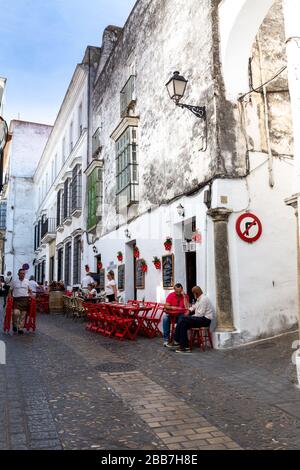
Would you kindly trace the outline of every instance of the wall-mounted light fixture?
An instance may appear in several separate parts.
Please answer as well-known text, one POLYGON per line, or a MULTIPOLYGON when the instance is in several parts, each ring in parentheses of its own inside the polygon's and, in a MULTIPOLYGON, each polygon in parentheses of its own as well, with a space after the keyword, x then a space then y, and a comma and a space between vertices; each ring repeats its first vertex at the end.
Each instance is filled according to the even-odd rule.
POLYGON ((180 101, 184 96, 186 89, 188 81, 177 71, 176 71, 166 85, 170 98, 175 102, 176 106, 190 110, 195 116, 201 119, 206 120, 206 106, 201 107, 180 103, 180 101))
POLYGON ((131 237, 131 235, 128 229, 127 228, 124 232, 126 238, 130 239, 131 237))
POLYGON ((96 255, 98 252, 98 251, 96 247, 97 246, 93 246, 93 251, 96 255))
POLYGON ((179 216, 184 217, 185 213, 185 210, 183 206, 181 205, 183 204, 179 204, 178 208, 177 206, 177 211, 179 216))

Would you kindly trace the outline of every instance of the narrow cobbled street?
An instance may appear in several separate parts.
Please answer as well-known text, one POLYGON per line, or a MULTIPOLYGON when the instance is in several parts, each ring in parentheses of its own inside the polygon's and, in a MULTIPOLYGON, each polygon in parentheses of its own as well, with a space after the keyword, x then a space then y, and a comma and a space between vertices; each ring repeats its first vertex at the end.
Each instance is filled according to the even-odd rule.
POLYGON ((0 365, 0 449, 253 449, 298 449, 300 444, 300 392, 295 387, 294 367, 291 362, 292 344, 297 335, 292 333, 264 342, 231 351, 198 351, 183 357, 163 347, 160 339, 152 340, 141 338, 134 342, 129 341, 121 342, 85 331, 85 325, 60 315, 41 315, 38 320, 38 332, 21 337, 0 335, 7 347, 7 365, 0 365))

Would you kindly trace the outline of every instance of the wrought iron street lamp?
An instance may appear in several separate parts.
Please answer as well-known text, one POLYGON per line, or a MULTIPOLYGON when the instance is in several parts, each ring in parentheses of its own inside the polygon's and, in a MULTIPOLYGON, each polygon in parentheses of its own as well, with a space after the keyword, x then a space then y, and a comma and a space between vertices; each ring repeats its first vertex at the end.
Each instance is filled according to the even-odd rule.
POLYGON ((175 102, 176 106, 190 110, 195 116, 201 119, 206 120, 206 106, 201 107, 180 103, 181 100, 184 96, 187 86, 188 81, 177 71, 176 71, 166 85, 170 98, 175 102))

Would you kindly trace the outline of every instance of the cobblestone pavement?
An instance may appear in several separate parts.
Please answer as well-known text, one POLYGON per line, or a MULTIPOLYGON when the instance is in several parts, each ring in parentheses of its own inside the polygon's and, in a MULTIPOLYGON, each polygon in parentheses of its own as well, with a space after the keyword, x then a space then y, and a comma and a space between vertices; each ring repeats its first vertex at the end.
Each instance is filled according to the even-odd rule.
POLYGON ((85 331, 84 324, 59 316, 40 316, 37 334, 21 337, 0 335, 0 339, 5 341, 7 349, 7 366, 0 366, 0 449, 258 449, 297 449, 300 445, 300 391, 295 388, 294 366, 291 361, 291 345, 297 334, 290 334, 258 344, 230 351, 197 351, 187 356, 182 356, 164 348, 159 338, 152 340, 141 338, 134 342, 110 339, 85 331))

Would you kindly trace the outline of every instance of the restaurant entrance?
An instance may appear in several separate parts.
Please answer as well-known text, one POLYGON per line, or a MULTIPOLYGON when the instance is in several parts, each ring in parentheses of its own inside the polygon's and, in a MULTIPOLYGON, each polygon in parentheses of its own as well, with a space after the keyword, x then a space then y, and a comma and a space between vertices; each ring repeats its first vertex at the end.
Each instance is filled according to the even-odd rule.
POLYGON ((134 257, 134 248, 136 244, 136 241, 131 241, 125 244, 125 257, 126 261, 125 278, 125 282, 126 300, 137 300, 136 277, 136 260, 134 257))
POLYGON ((196 251, 185 252, 186 262, 186 291, 189 296, 190 302, 191 304, 193 299, 192 288, 197 285, 197 278, 196 257, 196 251))

